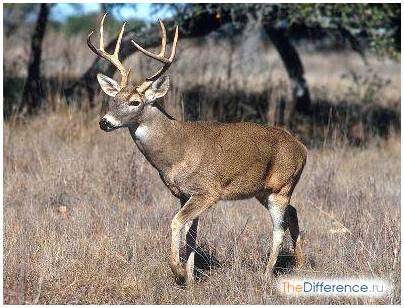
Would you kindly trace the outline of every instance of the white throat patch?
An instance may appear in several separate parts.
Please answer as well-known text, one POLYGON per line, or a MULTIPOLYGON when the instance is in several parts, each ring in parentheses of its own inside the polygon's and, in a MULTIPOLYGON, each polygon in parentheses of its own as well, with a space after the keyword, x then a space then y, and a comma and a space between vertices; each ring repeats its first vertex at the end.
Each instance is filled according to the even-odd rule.
POLYGON ((135 132, 135 134, 136 138, 142 141, 142 140, 146 140, 149 134, 149 128, 145 125, 139 125, 135 132))

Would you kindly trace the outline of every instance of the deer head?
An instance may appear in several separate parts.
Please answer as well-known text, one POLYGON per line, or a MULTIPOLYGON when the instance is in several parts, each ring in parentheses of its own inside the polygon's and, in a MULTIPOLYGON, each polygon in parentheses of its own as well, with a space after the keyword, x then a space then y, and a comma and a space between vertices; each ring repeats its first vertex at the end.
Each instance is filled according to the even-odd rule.
POLYGON ((129 82, 130 69, 125 68, 119 58, 119 54, 122 38, 126 23, 124 23, 119 34, 113 55, 108 53, 104 50, 103 28, 105 18, 107 14, 104 14, 100 27, 100 47, 96 48, 90 41, 94 31, 88 35, 87 43, 89 47, 94 53, 112 63, 118 70, 121 76, 120 83, 102 74, 97 74, 98 81, 103 91, 112 98, 108 103, 108 111, 102 118, 99 123, 101 129, 108 132, 121 127, 128 127, 132 125, 138 125, 141 118, 142 112, 147 105, 152 103, 157 99, 162 97, 168 92, 169 86, 169 78, 163 75, 169 68, 174 59, 176 51, 176 47, 178 39, 178 26, 176 27, 172 50, 169 58, 165 58, 167 37, 165 27, 162 21, 160 21, 161 33, 161 49, 159 54, 155 54, 146 50, 134 41, 131 41, 138 50, 148 56, 164 64, 156 73, 151 76, 146 78, 140 85, 130 85, 129 82))

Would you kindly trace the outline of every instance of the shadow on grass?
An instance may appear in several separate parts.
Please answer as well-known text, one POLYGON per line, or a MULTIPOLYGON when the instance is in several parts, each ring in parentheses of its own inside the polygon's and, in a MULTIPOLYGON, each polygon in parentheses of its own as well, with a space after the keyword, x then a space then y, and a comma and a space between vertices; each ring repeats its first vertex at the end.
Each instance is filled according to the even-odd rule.
MULTIPOLYGON (((3 97, 4 101, 3 110, 3 116, 6 120, 13 115, 13 112, 17 109, 20 102, 24 87, 25 83, 25 78, 9 75, 5 71, 3 81, 3 97)), ((41 95, 44 99, 42 103, 46 105, 53 103, 51 99, 47 101, 46 98, 50 97, 52 98, 63 93, 63 89, 74 80, 63 77, 55 77, 51 78, 43 79, 40 83, 40 87, 41 95)))
MULTIPOLYGON (((273 272, 276 277, 280 275, 288 274, 292 273, 297 263, 295 257, 291 255, 289 251, 285 249, 282 249, 279 253, 273 272)), ((268 257, 269 259, 269 254, 268 257)))
MULTIPOLYGON (((198 282, 209 276, 210 271, 225 266, 216 258, 215 253, 212 249, 206 246, 202 248, 198 246, 196 250, 194 268, 194 276, 198 282)), ((297 260, 288 249, 282 248, 278 256, 273 272, 276 278, 278 275, 292 274, 296 268, 297 264, 297 260)), ((315 268, 316 264, 314 259, 312 256, 306 255, 305 258, 305 264, 311 268, 315 268)), ((270 252, 268 252, 266 260, 262 259, 262 263, 263 261, 265 266, 269 258, 270 252)), ((254 267, 254 270, 257 271, 261 270, 261 269, 254 267)), ((247 264, 244 265, 248 266, 247 264)))
MULTIPOLYGON (((312 146, 321 145, 332 140, 346 140, 351 145, 365 145, 372 137, 379 137, 386 138, 393 131, 400 131, 400 112, 399 108, 386 107, 374 104, 357 104, 345 101, 335 101, 317 100, 314 97, 311 109, 303 113, 292 112, 288 125, 291 131, 296 134, 307 144, 312 146)), ((267 124, 269 109, 274 108, 273 94, 280 89, 269 86, 266 90, 259 93, 254 93, 239 90, 219 89, 212 89, 206 86, 199 85, 186 89, 180 89, 183 97, 174 99, 176 103, 184 102, 184 112, 187 119, 192 120, 211 120, 221 122, 231 122, 248 121, 267 124)), ((4 89, 4 118, 6 119, 11 116, 13 111, 19 102, 24 84, 24 78, 12 76, 5 74, 3 83, 4 89)), ((64 89, 75 80, 64 77, 43 79, 42 88, 45 97, 51 97, 44 104, 48 105, 53 103, 52 97, 63 94, 64 89)), ((84 104, 87 100, 83 98, 76 101, 84 104)))
POLYGON ((216 257, 214 251, 208 247, 204 246, 203 248, 198 246, 196 249, 195 257, 194 270, 194 275, 197 281, 201 281, 204 277, 208 277, 211 270, 218 268, 222 265, 216 257))
MULTIPOLYGON (((292 274, 294 273, 294 272, 297 268, 297 261, 296 259, 288 249, 284 248, 283 247, 279 253, 273 272, 276 278, 277 277, 281 275, 292 274)), ((316 267, 316 265, 315 261, 313 257, 309 255, 305 255, 305 265, 307 265, 312 269, 316 267)), ((267 258, 269 259, 270 252, 269 254, 268 252, 267 258)))
POLYGON ((315 140, 330 140, 334 138, 344 138, 352 145, 361 145, 365 144, 373 137, 387 138, 391 132, 397 132, 401 129, 400 116, 400 110, 374 104, 356 104, 345 101, 340 101, 336 103, 332 103, 327 101, 317 101, 312 104, 310 112, 305 120, 300 114, 296 116, 295 122, 299 121, 298 116, 304 125, 312 128, 308 136, 315 140))

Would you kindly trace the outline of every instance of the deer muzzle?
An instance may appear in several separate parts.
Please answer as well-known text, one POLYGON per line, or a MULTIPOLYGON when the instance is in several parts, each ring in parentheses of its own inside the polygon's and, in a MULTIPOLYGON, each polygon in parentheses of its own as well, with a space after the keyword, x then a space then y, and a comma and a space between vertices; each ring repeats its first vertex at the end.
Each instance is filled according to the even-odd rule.
POLYGON ((101 129, 107 132, 109 132, 117 128, 116 126, 115 126, 110 122, 104 118, 100 120, 99 125, 101 129))

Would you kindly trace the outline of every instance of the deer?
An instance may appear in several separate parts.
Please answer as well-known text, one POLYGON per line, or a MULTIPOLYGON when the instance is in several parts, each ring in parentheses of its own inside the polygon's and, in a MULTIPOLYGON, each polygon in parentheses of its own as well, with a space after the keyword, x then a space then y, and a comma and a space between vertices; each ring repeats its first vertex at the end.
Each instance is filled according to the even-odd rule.
POLYGON ((154 53, 147 50, 133 40, 130 41, 141 53, 161 63, 161 68, 151 76, 144 79, 138 84, 129 84, 130 68, 125 68, 119 58, 119 52, 126 21, 122 26, 117 39, 114 53, 108 53, 104 48, 103 30, 106 13, 100 22, 99 47, 95 47, 91 41, 94 30, 89 33, 87 40, 88 47, 98 56, 112 63, 118 70, 121 78, 119 83, 113 79, 100 73, 96 74, 99 84, 104 93, 110 97, 105 112, 100 115, 99 127, 107 133, 120 128, 127 128, 134 143, 147 160, 157 171, 162 181, 172 194, 178 199, 181 206, 171 222, 171 252, 168 260, 176 283, 186 285, 193 283, 198 222, 200 215, 222 200, 238 200, 255 198, 268 210, 272 223, 272 249, 265 268, 264 277, 272 277, 279 252, 284 239, 285 232, 289 229, 292 240, 295 263, 299 268, 303 263, 304 257, 296 208, 290 204, 292 193, 301 176, 307 157, 307 148, 286 129, 249 122, 227 123, 195 121, 189 122, 175 119, 166 112, 160 102, 167 93, 170 86, 169 77, 164 75, 175 59, 179 28, 176 26, 170 55, 166 56, 167 35, 164 23, 160 20, 161 47, 159 53, 154 53), (185 256, 180 257, 180 248, 185 244, 185 256))

